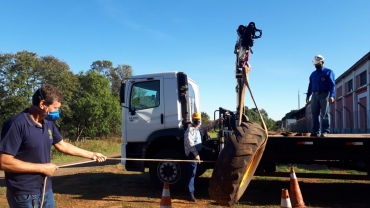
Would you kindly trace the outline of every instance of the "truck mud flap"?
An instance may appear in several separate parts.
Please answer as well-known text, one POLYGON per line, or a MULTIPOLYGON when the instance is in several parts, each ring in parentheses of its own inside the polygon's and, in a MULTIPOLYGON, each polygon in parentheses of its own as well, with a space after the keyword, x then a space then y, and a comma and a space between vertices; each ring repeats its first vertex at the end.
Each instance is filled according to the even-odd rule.
POLYGON ((224 149, 221 152, 214 168, 210 182, 209 191, 210 197, 222 206, 232 206, 240 199, 252 179, 263 154, 268 137, 264 129, 259 124, 250 122, 244 122, 239 126, 237 127, 230 139, 226 141, 224 149))

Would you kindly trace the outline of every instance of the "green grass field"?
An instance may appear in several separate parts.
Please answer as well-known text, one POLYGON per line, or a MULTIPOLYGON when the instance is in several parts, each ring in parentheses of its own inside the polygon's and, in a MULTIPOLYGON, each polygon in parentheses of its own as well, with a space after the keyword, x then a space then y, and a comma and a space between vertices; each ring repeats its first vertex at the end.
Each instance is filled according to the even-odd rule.
MULTIPOLYGON (((116 138, 100 139, 88 139, 83 141, 77 142, 71 142, 71 144, 83 149, 104 154, 105 155, 113 154, 122 152, 121 151, 121 138, 115 137, 116 138)), ((53 147, 52 146, 52 151, 51 155, 53 164, 54 163, 61 163, 73 161, 80 159, 73 156, 66 155, 58 151, 53 147)), ((66 142, 69 142, 68 139, 65 139, 66 142)))

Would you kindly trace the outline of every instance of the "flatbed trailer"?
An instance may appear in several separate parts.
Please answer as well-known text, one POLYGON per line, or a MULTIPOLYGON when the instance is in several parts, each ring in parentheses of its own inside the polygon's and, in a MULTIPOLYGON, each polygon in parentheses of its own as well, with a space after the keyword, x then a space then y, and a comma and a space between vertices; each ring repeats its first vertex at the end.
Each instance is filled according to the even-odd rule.
POLYGON ((275 172, 276 168, 275 164, 321 164, 333 167, 363 171, 367 172, 367 176, 370 177, 370 134, 328 134, 328 137, 293 136, 273 135, 269 135, 264 154, 261 160, 260 165, 265 172, 275 172))

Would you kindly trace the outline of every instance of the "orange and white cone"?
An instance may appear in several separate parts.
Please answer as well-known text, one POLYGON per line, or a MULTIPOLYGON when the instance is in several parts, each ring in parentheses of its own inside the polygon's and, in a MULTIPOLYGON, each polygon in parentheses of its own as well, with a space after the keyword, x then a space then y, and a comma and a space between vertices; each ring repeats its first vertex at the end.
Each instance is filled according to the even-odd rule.
POLYGON ((305 207, 305 203, 304 203, 302 195, 298 182, 295 172, 293 167, 291 167, 290 174, 290 193, 292 206, 295 208, 300 208, 305 207))
POLYGON ((292 208, 291 203, 289 196, 288 189, 282 189, 281 198, 281 203, 280 208, 292 208))
POLYGON ((160 204, 160 208, 172 208, 171 203, 170 192, 169 188, 169 184, 168 182, 164 182, 164 186, 163 188, 161 200, 160 204))

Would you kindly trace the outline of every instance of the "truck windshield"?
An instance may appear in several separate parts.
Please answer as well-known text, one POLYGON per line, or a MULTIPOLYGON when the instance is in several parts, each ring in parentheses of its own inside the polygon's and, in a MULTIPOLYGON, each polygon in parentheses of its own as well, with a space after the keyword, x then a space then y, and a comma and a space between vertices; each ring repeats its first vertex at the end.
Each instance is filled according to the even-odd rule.
POLYGON ((158 81, 149 81, 145 82, 141 82, 134 84, 131 91, 131 95, 130 104, 132 109, 138 110, 157 107, 160 103, 160 82, 158 81))

